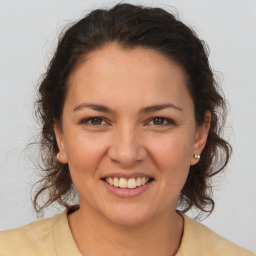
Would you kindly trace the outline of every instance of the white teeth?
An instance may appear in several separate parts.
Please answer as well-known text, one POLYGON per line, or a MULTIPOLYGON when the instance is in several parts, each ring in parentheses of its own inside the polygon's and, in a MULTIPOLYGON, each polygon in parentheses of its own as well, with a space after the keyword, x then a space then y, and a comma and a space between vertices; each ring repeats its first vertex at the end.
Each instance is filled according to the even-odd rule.
POLYGON ((106 178, 107 183, 111 184, 109 185, 114 185, 114 180, 111 178, 106 178))
POLYGON ((119 181, 119 187, 122 188, 127 188, 127 180, 124 178, 120 178, 119 181))
POLYGON ((125 188, 133 189, 137 187, 145 185, 149 180, 149 178, 144 177, 132 178, 128 179, 124 178, 119 178, 116 177, 112 178, 106 178, 106 182, 111 185, 116 187, 125 188))
POLYGON ((117 177, 114 177, 113 185, 116 187, 120 186, 119 185, 119 181, 117 177))
POLYGON ((137 186, 141 186, 142 185, 142 181, 140 177, 138 178, 137 179, 136 184, 137 186))
POLYGON ((136 188, 136 183, 135 178, 132 178, 128 180, 128 188, 136 188))

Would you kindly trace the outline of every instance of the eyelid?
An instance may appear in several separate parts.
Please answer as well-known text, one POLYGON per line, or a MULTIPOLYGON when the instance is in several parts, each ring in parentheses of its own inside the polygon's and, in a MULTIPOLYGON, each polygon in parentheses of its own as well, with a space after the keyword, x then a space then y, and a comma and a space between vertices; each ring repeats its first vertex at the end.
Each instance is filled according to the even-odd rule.
POLYGON ((157 119, 163 119, 165 123, 166 121, 169 123, 165 124, 155 125, 153 123, 152 125, 156 126, 161 126, 159 127, 163 126, 172 125, 176 125, 176 122, 172 119, 160 116, 157 116, 150 118, 147 123, 149 123, 154 120, 157 119))
POLYGON ((86 118, 85 118, 80 121, 79 124, 84 125, 97 127, 98 125, 98 127, 102 126, 106 126, 104 125, 108 124, 108 123, 105 118, 104 118, 100 116, 94 116, 86 118), (105 124, 94 125, 89 123, 89 122, 94 119, 100 119, 104 122, 107 123, 105 124))
MULTIPOLYGON (((109 125, 111 124, 106 120, 106 118, 99 116, 92 116, 90 117, 85 118, 80 121, 79 122, 80 125, 85 125, 95 127, 99 127, 109 125), (101 119, 103 123, 104 121, 105 123, 103 124, 90 124, 90 121, 94 119, 101 119)), ((163 126, 176 125, 177 123, 172 119, 166 117, 160 116, 154 116, 147 120, 146 123, 147 124, 154 126, 163 127, 163 126), (151 124, 149 123, 155 120, 156 119, 163 119, 163 124, 158 124, 160 125, 155 124, 151 124), (167 125, 166 123, 167 121, 167 125)))

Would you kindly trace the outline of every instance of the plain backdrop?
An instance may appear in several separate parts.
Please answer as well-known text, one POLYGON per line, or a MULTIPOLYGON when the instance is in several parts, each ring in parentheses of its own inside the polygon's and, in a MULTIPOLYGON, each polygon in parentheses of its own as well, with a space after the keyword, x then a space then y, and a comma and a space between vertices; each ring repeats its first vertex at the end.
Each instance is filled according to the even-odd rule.
MULTIPOLYGON (((231 142, 234 151, 230 163, 226 169, 225 174, 219 177, 220 183, 215 188, 215 194, 216 207, 214 213, 203 222, 216 232, 245 248, 256 251, 256 170, 255 166, 256 124, 256 0, 212 0, 160 0, 158 1, 125 1, 130 3, 161 7, 178 14, 181 20, 194 29, 200 37, 208 43, 210 50, 210 62, 222 85, 229 102, 229 117, 227 121, 225 133, 227 139, 231 142)), ((95 8, 107 8, 113 6, 118 1, 58 0, 0 0, 0 151, 0 231, 20 226, 36 220, 36 215, 33 211, 30 192, 33 183, 38 179, 28 157, 33 158, 33 152, 26 153, 24 149, 38 129, 33 118, 33 104, 35 92, 34 88, 40 82, 40 77, 45 71, 51 56, 56 46, 58 35, 67 24, 78 19, 95 8)), ((62 209, 49 208, 45 216, 51 216, 62 209)))

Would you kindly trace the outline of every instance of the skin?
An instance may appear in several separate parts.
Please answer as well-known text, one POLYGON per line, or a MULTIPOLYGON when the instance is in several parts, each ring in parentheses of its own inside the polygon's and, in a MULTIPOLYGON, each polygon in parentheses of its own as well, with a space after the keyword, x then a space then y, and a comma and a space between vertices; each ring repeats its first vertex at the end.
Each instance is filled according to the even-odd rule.
POLYGON ((68 216, 70 228, 79 249, 83 255, 174 255, 177 251, 181 241, 183 229, 183 219, 176 211, 176 207, 178 196, 186 180, 190 166, 196 164, 199 160, 192 157, 194 153, 201 153, 206 142, 211 114, 206 113, 205 119, 209 121, 198 127, 195 122, 193 101, 186 87, 186 75, 180 66, 155 51, 139 47, 132 49, 123 49, 112 43, 100 49, 93 51, 85 56, 70 76, 68 91, 64 106, 61 126, 55 124, 55 132, 60 152, 59 161, 63 163, 68 163, 73 182, 79 193, 80 201, 80 209, 68 216), (138 196, 131 198, 121 198, 109 192, 106 188, 101 178, 114 172, 130 174, 136 172, 146 174, 154 179, 149 189, 138 196), (176 107, 170 107, 145 113, 140 110, 146 107, 161 104, 171 104, 176 107), (87 103, 104 105, 114 111, 109 113, 92 109, 83 105, 87 103), (94 121, 86 120, 93 117, 103 118, 94 121), (157 122, 155 117, 162 117, 157 122), (163 118, 170 119, 171 123, 163 118))

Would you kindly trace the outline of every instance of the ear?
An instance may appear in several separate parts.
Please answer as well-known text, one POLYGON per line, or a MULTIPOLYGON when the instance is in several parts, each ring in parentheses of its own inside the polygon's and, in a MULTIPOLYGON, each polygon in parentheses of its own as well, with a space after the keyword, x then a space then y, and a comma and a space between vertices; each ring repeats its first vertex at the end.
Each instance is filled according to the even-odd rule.
MULTIPOLYGON (((199 154, 200 155, 204 148, 207 140, 208 134, 210 128, 211 118, 211 113, 210 111, 206 111, 205 113, 204 120, 203 124, 197 127, 197 130, 195 136, 194 146, 193 151, 193 155, 195 154, 199 154)), ((191 156, 190 166, 191 165, 195 165, 201 159, 195 158, 194 157, 194 156, 191 156)))
POLYGON ((67 156, 66 154, 64 141, 63 137, 63 133, 60 127, 56 124, 54 126, 54 131, 57 143, 59 149, 59 153, 57 154, 57 158, 60 163, 65 164, 69 161, 67 161, 67 156))

